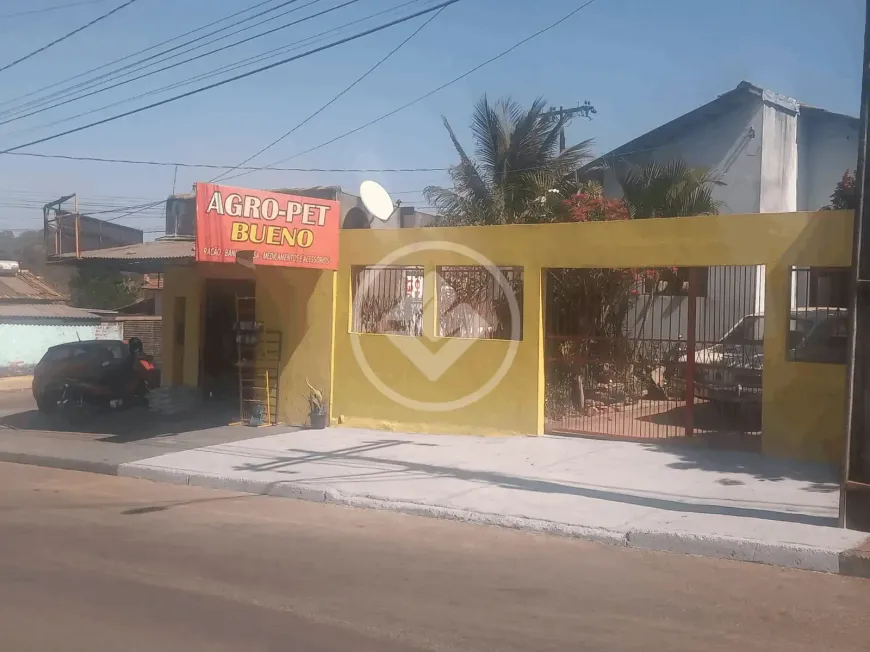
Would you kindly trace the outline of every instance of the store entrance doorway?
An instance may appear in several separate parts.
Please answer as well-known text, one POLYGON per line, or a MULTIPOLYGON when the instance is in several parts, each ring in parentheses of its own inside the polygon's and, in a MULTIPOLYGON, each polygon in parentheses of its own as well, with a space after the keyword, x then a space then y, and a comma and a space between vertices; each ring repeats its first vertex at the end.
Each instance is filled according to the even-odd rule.
POLYGON ((238 349, 236 338, 236 322, 254 319, 255 301, 255 282, 251 280, 236 280, 208 279, 206 283, 203 322, 201 362, 202 366, 202 384, 207 396, 222 399, 238 399, 239 392, 238 349))

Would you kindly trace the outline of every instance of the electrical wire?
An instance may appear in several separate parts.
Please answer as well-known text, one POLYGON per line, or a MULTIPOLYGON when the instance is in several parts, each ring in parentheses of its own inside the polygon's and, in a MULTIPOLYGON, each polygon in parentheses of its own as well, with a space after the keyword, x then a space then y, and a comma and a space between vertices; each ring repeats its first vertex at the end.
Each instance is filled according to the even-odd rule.
POLYGON ((400 4, 364 17, 301 39, 290 45, 282 46, 210 71, 127 98, 54 121, 4 134, 9 137, 30 133, 68 122, 103 111, 110 108, 178 88, 191 85, 196 82, 215 77, 227 72, 240 69, 258 61, 273 59, 284 53, 302 49, 309 45, 324 41, 326 36, 339 32, 348 27, 354 26, 385 14, 392 13, 409 5, 417 4, 425 0, 409 0, 400 4))
MULTIPOLYGON (((233 48, 245 44, 262 37, 324 15, 360 1, 361 0, 348 0, 344 3, 241 40, 145 73, 72 97, 47 106, 35 107, 32 111, 18 114, 1 121, 0 126, 19 120, 93 96, 139 80, 233 48)), ((207 47, 210 43, 201 44, 146 66, 156 65, 195 50, 207 47)), ((306 4, 285 12, 287 14, 304 9, 323 0, 312 0, 306 4)), ((222 37, 218 40, 240 33, 274 19, 274 17, 262 22, 222 37)), ((108 83, 115 80, 110 79, 100 83, 108 83)), ((293 4, 299 0, 288 0, 293 4)))
POLYGON ((13 18, 31 15, 41 14, 88 5, 105 3, 108 0, 84 0, 82 1, 69 3, 61 5, 56 5, 39 9, 21 11, 12 13, 0 14, 0 18, 13 18))
POLYGON ((79 132, 126 117, 159 107, 260 73, 364 37, 376 33, 458 2, 460 0, 446 0, 439 4, 336 41, 281 60, 187 92, 97 121, 6 149, 2 150, 0 154, 12 152, 41 143, 56 139, 70 134, 79 132))
POLYGON ((281 142, 302 127, 337 101, 369 76, 414 38, 446 9, 446 5, 434 13, 406 38, 349 85, 331 99, 285 133, 233 168, 221 173, 210 181, 214 182, 234 171, 262 154, 281 142))
POLYGON ((118 12, 123 9, 138 1, 139 0, 128 0, 123 4, 118 6, 106 13, 94 19, 82 26, 65 34, 64 35, 0 68, 0 72, 7 70, 60 43, 118 12))
MULTIPOLYGON (((32 157, 46 159, 55 159, 82 162, 90 162, 120 164, 165 167, 196 168, 222 170, 230 169, 236 166, 213 164, 130 159, 78 156, 15 151, 17 152, 0 152, 12 156, 32 157)), ((447 167, 390 168, 304 168, 300 167, 290 168, 240 166, 236 168, 258 171, 299 172, 372 173, 381 172, 385 173, 426 172, 433 172, 448 171, 447 167)))
POLYGON ((155 206, 166 203, 166 198, 135 210, 113 218, 105 220, 107 222, 117 221, 118 220, 136 215, 155 206))
POLYGON ((298 40, 291 45, 282 46, 210 71, 203 73, 130 97, 54 121, 4 134, 9 137, 30 133, 68 122, 140 99, 178 88, 191 85, 196 82, 219 76, 223 73, 244 68, 248 65, 260 61, 276 58, 284 53, 302 49, 308 45, 324 41, 326 36, 339 32, 346 28, 351 27, 388 13, 392 13, 406 6, 421 3, 425 0, 409 0, 403 3, 367 16, 298 40))
MULTIPOLYGON (((14 98, 0 102, 0 106, 17 102, 25 98, 85 76, 163 46, 218 24, 237 17, 247 12, 276 0, 262 0, 261 2, 202 26, 184 34, 179 35, 120 58, 65 79, 48 85, 14 98)), ((41 100, 36 100, 33 102, 38 102, 41 100)))
MULTIPOLYGON (((307 149, 268 165, 268 169, 303 155, 325 147, 382 121, 412 106, 469 76, 475 72, 509 54, 523 45, 562 24, 584 9, 593 4, 597 0, 588 0, 582 4, 566 14, 561 18, 540 30, 521 40, 500 53, 490 58, 444 84, 389 112, 362 125, 313 147, 307 149)), ((235 178, 241 174, 227 178, 235 178)))
MULTIPOLYGON (((53 92, 45 96, 36 98, 2 110, 0 114, 4 116, 19 114, 32 108, 40 107, 54 100, 67 97, 80 90, 86 90, 118 78, 119 73, 130 75, 138 70, 152 66, 198 48, 205 47, 209 44, 227 37, 228 35, 209 41, 211 37, 292 4, 300 0, 284 0, 279 4, 210 32, 205 33, 174 46, 99 75, 53 92), (168 57, 164 55, 199 42, 200 45, 168 57), (155 59, 159 59, 150 64, 146 63, 155 59), (127 74, 123 72, 132 68, 127 74)), ((198 28, 187 34, 181 35, 113 61, 62 81, 23 95, 16 99, 0 103, 0 106, 11 103, 51 88, 90 74, 139 55, 221 23, 276 0, 265 0, 246 9, 198 28)), ((231 33, 236 34, 260 25, 266 20, 231 33)), ((280 16, 291 12, 284 12, 280 16)))

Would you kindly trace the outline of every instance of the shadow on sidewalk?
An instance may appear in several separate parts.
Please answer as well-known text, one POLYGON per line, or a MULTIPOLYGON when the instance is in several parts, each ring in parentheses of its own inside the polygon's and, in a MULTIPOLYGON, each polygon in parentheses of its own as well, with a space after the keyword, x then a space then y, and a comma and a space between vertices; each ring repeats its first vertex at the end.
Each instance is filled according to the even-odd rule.
POLYGON ((801 490, 820 493, 833 493, 839 490, 839 480, 836 468, 832 465, 821 463, 784 460, 753 452, 726 450, 708 446, 699 436, 687 440, 646 443, 641 444, 648 449, 667 453, 676 456, 679 460, 667 464, 671 468, 677 470, 698 470, 725 474, 729 473, 749 475, 758 480, 770 482, 796 481, 810 483, 801 490))
MULTIPOLYGON (((0 429, 15 431, 34 431, 64 434, 94 435, 97 441, 113 444, 126 444, 158 438, 175 437, 227 426, 238 418, 238 411, 215 405, 208 405, 182 415, 172 416, 161 416, 142 408, 133 408, 123 411, 98 414, 86 423, 75 428, 56 415, 46 415, 33 408, 0 417, 0 429)), ((249 429, 251 437, 273 434, 274 429, 249 429)))
MULTIPOLYGON (((326 452, 295 449, 288 449, 289 456, 275 456, 263 463, 244 463, 233 468, 238 471, 251 472, 273 472, 293 474, 292 467, 305 464, 317 463, 359 469, 363 472, 321 477, 304 481, 307 485, 329 482, 350 482, 406 480, 416 477, 427 478, 449 478, 496 487, 541 493, 568 495, 684 513, 713 514, 824 526, 836 526, 836 518, 772 509, 693 502, 691 496, 660 497, 668 495, 658 491, 659 496, 643 496, 625 492, 613 487, 590 487, 516 476, 497 472, 471 470, 370 456, 368 453, 404 445, 421 446, 438 446, 405 440, 394 439, 368 442, 358 445, 326 452)), ((801 505, 783 505, 799 509, 801 505)))

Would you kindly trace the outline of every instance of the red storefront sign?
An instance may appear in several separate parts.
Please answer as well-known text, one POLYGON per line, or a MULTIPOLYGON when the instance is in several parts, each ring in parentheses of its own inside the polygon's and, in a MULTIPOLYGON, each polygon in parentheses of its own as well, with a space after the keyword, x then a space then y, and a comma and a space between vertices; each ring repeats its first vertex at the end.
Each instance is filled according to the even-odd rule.
POLYGON ((258 190, 231 187, 208 183, 196 183, 196 260, 202 262, 234 263, 239 252, 253 252, 253 264, 336 270, 338 265, 338 242, 340 215, 340 202, 258 190))

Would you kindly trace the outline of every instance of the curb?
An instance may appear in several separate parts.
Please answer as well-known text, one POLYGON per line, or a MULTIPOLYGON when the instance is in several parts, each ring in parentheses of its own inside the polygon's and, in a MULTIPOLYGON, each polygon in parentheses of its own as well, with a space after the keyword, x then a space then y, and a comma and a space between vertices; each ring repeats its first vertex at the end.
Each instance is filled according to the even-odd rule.
POLYGON ((88 472, 92 473, 115 476, 119 475, 119 465, 107 462, 71 459, 35 454, 0 451, 0 462, 38 466, 62 470, 88 472))
POLYGON ((863 578, 870 579, 870 537, 864 545, 858 548, 843 552, 840 556, 840 574, 863 578))
POLYGON ((844 551, 793 544, 771 544, 760 541, 717 535, 698 535, 686 532, 635 530, 622 531, 480 512, 416 503, 387 500, 373 496, 346 494, 334 489, 315 489, 306 485, 289 482, 274 483, 190 472, 180 469, 163 469, 130 463, 118 465, 116 475, 160 482, 278 497, 357 508, 376 510, 554 535, 643 550, 725 559, 866 578, 870 578, 870 545, 860 549, 844 551))

